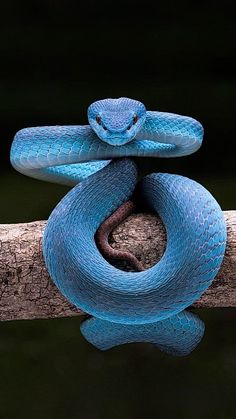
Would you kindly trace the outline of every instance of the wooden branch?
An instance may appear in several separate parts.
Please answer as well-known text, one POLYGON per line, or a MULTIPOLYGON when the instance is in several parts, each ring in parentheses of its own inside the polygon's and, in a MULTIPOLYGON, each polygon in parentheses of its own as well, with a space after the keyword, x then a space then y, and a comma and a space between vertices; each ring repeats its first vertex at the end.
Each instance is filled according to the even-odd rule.
MULTIPOLYGON (((18 224, 0 225, 0 320, 30 319, 59 317, 80 315, 84 313, 67 302, 57 289, 50 279, 43 261, 41 247, 41 240, 46 221, 37 221, 24 224, 18 224)), ((147 268, 156 263, 164 252, 166 240, 164 228, 160 220, 155 215, 147 214, 133 214, 114 230, 111 237, 111 243, 114 248, 130 250, 138 257, 147 268)), ((228 242, 225 257, 220 271, 212 285, 204 294, 200 300, 194 304, 194 307, 236 307, 236 211, 224 211, 228 232, 228 242)), ((125 269, 125 262, 121 266, 125 269)))

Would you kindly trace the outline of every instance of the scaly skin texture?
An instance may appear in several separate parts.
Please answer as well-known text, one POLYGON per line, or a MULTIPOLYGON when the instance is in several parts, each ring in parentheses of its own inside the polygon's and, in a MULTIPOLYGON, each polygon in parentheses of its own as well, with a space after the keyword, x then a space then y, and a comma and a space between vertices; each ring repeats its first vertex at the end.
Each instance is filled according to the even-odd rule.
POLYGON ((100 124, 96 122, 96 114, 88 110, 90 125, 82 126, 50 126, 26 128, 19 131, 15 137, 11 149, 11 162, 14 168, 25 175, 52 182, 73 186, 104 167, 114 158, 120 158, 129 156, 146 157, 176 157, 190 154, 198 150, 201 145, 203 136, 203 128, 201 124, 192 118, 169 113, 150 111, 140 115, 140 119, 128 131, 126 113, 122 118, 122 109, 130 106, 130 115, 139 114, 141 108, 143 113, 143 106, 137 105, 137 101, 126 98, 114 99, 113 107, 110 99, 96 102, 96 112, 98 112, 100 102, 101 114, 106 123, 106 130, 100 128, 100 124), (100 137, 94 132, 95 126, 100 137), (111 132, 108 130, 109 122, 111 126, 111 132), (108 140, 107 130, 111 133, 108 140), (106 119, 104 116, 106 107, 107 111, 106 119), (129 134, 127 139, 127 130, 129 134))
POLYGON ((98 229, 95 235, 95 240, 97 245, 103 256, 107 259, 126 260, 130 264, 131 264, 136 271, 143 271, 144 268, 141 262, 131 253, 127 251, 121 251, 113 249, 110 245, 108 240, 110 232, 123 221, 134 211, 135 205, 133 201, 129 200, 122 205, 109 217, 104 221, 98 229))
POLYGON ((131 325, 117 324, 94 318, 86 319, 81 325, 81 331, 84 337, 93 345, 97 348, 104 351, 113 347, 127 343, 140 342, 146 342, 154 344, 162 351, 175 356, 185 356, 190 354, 200 342, 203 336, 205 327, 203 323, 197 316, 190 312, 184 311, 164 320, 152 323, 141 325, 131 325))
POLYGON ((212 281, 219 269, 224 254, 226 238, 225 222, 220 207, 208 191, 196 182, 181 176, 166 174, 154 174, 146 176, 139 185, 141 197, 151 209, 159 214, 167 231, 167 246, 164 255, 156 265, 143 272, 124 272, 111 266, 102 256, 97 248, 94 237, 99 225, 123 203, 132 196, 137 180, 136 166, 130 159, 119 159, 73 188, 56 207, 49 218, 44 234, 43 248, 46 264, 50 274, 61 291, 71 302, 85 311, 105 320, 129 324, 147 323, 165 319, 181 311, 196 301, 212 281))
MULTIPOLYGON (((203 135, 203 129, 200 123, 192 118, 163 112, 147 111, 142 103, 128 98, 98 100, 88 108, 89 126, 61 126, 26 128, 16 133, 11 150, 11 163, 21 173, 40 179, 75 186, 57 206, 49 217, 43 240, 43 253, 48 270, 55 283, 61 291, 71 302, 85 311, 103 320, 126 324, 142 324, 162 321, 179 313, 194 302, 212 282, 220 267, 224 255, 226 240, 226 228, 220 207, 211 195, 202 186, 191 180, 181 176, 166 174, 150 174, 141 181, 139 188, 142 198, 152 210, 160 215, 167 231, 167 248, 162 258, 154 267, 142 272, 124 272, 112 266, 103 258, 96 245, 94 236, 100 225, 113 213, 132 196, 137 180, 136 166, 128 157, 176 157, 191 154, 201 146, 203 135)), ((179 329, 179 318, 173 317, 174 325, 179 329)))

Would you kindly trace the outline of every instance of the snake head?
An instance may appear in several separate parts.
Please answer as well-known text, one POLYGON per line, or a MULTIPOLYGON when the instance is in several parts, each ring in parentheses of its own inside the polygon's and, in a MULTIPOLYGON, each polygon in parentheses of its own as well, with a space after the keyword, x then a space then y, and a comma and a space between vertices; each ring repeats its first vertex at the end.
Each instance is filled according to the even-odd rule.
POLYGON ((146 108, 140 101, 122 97, 117 99, 105 99, 97 101, 91 104, 88 109, 88 119, 91 127, 101 140, 111 145, 117 146, 126 144, 133 140, 143 125, 146 117, 146 108))

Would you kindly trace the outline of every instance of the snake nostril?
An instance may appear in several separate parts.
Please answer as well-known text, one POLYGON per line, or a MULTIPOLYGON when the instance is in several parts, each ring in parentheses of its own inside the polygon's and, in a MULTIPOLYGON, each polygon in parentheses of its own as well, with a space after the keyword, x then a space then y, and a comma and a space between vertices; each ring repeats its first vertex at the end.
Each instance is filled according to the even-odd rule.
POLYGON ((130 124, 127 128, 127 130, 130 130, 131 129, 131 125, 130 124))

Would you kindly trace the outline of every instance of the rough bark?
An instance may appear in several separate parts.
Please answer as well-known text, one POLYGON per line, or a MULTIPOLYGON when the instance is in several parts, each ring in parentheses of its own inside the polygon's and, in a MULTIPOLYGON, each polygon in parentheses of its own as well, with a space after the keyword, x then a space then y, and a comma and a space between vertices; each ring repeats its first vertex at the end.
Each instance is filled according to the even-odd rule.
MULTIPOLYGON (((28 319, 72 316, 84 314, 82 312, 67 302, 54 285, 48 274, 42 258, 41 240, 46 221, 37 221, 23 224, 0 225, 0 320, 28 319)), ((166 240, 164 227, 159 218, 150 214, 134 214, 129 217, 112 232, 111 243, 114 248, 132 251, 143 264, 147 268, 156 263, 164 252, 166 240)), ((228 239, 225 257, 220 271, 212 285, 204 294, 200 300, 194 304, 194 307, 236 307, 236 211, 227 211, 223 213, 226 219, 228 231, 228 239)), ((132 270, 121 262, 121 268, 132 270)))

